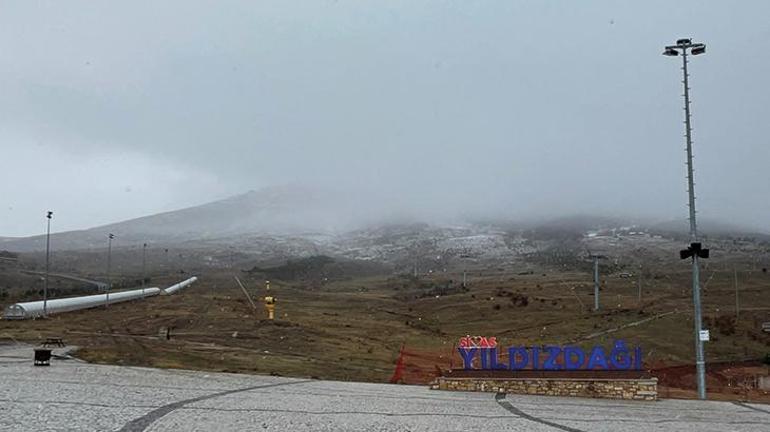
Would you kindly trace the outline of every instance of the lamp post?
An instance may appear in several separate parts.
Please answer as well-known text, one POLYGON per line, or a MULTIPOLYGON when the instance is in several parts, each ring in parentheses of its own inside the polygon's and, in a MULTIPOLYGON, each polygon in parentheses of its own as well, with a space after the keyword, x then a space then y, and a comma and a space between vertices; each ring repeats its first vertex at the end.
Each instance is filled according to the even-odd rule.
POLYGON ((145 293, 146 273, 146 257, 147 243, 143 244, 142 266, 142 297, 144 298, 145 293))
POLYGON ((706 399, 705 364, 703 341, 701 339, 702 321, 699 274, 699 258, 708 258, 709 254, 708 249, 703 249, 698 241, 696 219, 691 132, 692 132, 689 93, 688 52, 693 55, 699 55, 705 53, 705 44, 699 43, 693 43, 691 39, 685 38, 677 40, 676 45, 666 46, 663 54, 667 56, 677 56, 681 55, 683 64, 682 68, 683 74, 686 150, 687 162, 688 197, 690 234, 691 243, 688 249, 680 251, 680 258, 685 259, 691 257, 692 265, 692 290, 694 309, 694 330, 696 354, 696 368, 698 393, 699 399, 706 399))
POLYGON ((43 298, 43 316, 47 318, 47 302, 48 296, 49 274, 50 248, 50 228, 53 211, 48 211, 46 216, 47 220, 46 252, 46 259, 45 276, 43 298))
POLYGON ((106 300, 105 307, 107 307, 109 303, 109 295, 111 288, 112 284, 111 271, 111 245, 114 238, 114 234, 110 233, 108 235, 108 246, 107 269, 107 275, 108 281, 107 285, 106 300))

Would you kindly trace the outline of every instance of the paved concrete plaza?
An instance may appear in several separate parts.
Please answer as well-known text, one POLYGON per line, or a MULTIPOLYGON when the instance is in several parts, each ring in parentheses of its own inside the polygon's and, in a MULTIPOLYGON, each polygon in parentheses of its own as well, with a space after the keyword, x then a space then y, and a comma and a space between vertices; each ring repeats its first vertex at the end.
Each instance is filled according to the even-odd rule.
POLYGON ((325 381, 174 370, 92 365, 74 360, 53 359, 51 367, 33 367, 31 346, 0 346, 0 431, 224 431, 228 430, 305 431, 553 431, 770 431, 770 405, 673 400, 642 402, 432 391, 425 387, 325 381))

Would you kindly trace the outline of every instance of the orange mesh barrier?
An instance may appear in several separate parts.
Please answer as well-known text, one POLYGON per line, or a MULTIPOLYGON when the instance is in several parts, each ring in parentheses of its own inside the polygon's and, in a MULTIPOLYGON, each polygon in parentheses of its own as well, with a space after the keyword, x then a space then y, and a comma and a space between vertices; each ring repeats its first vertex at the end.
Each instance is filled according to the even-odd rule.
POLYGON ((451 351, 432 351, 416 350, 402 346, 397 359, 394 370, 389 382, 393 383, 414 384, 428 384, 441 374, 442 370, 451 369, 453 365, 452 354, 455 350, 453 346, 451 351))

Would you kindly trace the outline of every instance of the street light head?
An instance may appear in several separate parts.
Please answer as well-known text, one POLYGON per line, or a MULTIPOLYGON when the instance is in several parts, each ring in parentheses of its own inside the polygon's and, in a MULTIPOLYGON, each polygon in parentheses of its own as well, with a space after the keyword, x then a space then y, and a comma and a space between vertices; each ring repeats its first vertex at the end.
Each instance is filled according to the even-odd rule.
POLYGON ((111 239, 113 239, 115 237, 114 234, 110 233, 109 235, 108 233, 108 238, 111 239))
POLYGON ((48 211, 47 214, 46 218, 47 217, 49 219, 53 218, 52 217, 53 212, 52 211, 48 211))
POLYGON ((678 56, 679 54, 677 50, 672 48, 666 48, 663 53, 663 55, 668 56, 678 56))
POLYGON ((694 47, 691 51, 691 53, 694 55, 699 55, 705 53, 706 49, 705 45, 700 45, 702 46, 694 47))
POLYGON ((678 44, 676 45, 686 45, 691 44, 691 41, 693 41, 689 38, 681 38, 683 39, 678 39, 676 43, 678 44))

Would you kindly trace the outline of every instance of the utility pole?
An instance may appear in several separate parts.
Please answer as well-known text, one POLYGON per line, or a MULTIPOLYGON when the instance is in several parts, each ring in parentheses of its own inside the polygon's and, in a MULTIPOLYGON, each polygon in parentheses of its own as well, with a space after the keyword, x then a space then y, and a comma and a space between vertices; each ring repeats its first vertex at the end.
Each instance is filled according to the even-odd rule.
POLYGON ((593 265, 594 293, 594 311, 598 311, 600 307, 599 294, 600 285, 599 278, 599 271, 598 256, 593 256, 593 265))
POLYGON ((738 282, 737 269, 734 268, 734 276, 735 298, 735 304, 736 322, 736 324, 739 318, 739 297, 738 282))
POLYGON ((682 56, 682 64, 684 94, 685 128, 687 167, 689 218, 691 243, 688 249, 680 252, 681 259, 692 258, 692 291, 694 307, 694 330, 696 354, 696 367, 698 394, 700 399, 706 399, 705 360, 703 342, 700 335, 702 328, 702 316, 700 292, 699 258, 708 258, 709 254, 708 249, 703 249, 701 244, 698 240, 696 219, 693 164, 691 114, 690 110, 688 62, 688 49, 692 55, 699 55, 705 53, 705 44, 692 42, 689 38, 678 39, 675 45, 665 47, 664 56, 682 56))
POLYGON ((594 311, 598 311, 600 308, 600 302, 599 298, 600 296, 599 292, 600 288, 599 269, 599 259, 605 257, 601 255, 592 254, 593 262, 593 269, 594 291, 594 311))
POLYGON ((638 301, 641 305, 642 295, 642 286, 643 268, 641 264, 640 263, 639 269, 638 282, 637 280, 638 288, 638 301))
POLYGON ((43 304, 43 316, 47 318, 47 301, 48 297, 49 275, 50 249, 50 226, 53 212, 48 210, 47 215, 47 225, 46 248, 46 258, 45 277, 43 297, 44 297, 43 304))
POLYGON ((142 291, 142 297, 144 298, 145 293, 146 269, 146 257, 147 243, 144 243, 143 246, 142 267, 142 285, 141 283, 142 291))
POLYGON ((112 285, 111 270, 111 245, 112 241, 115 236, 111 232, 108 235, 108 245, 107 268, 107 275, 108 281, 107 285, 106 298, 105 307, 108 307, 109 301, 109 296, 112 285))

